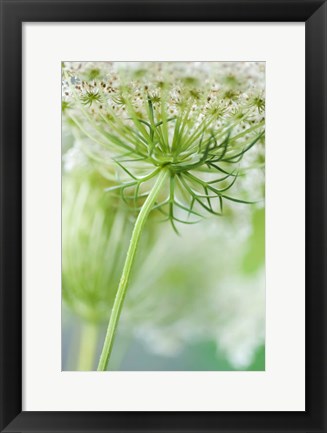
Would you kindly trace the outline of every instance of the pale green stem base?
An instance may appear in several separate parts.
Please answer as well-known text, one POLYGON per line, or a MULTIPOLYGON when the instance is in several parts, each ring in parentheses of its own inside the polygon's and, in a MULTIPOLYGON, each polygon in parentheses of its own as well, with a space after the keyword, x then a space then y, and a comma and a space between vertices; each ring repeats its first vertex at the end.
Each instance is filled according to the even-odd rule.
POLYGON ((116 330, 125 296, 128 282, 137 247, 144 224, 154 204, 158 194, 163 184, 169 173, 167 169, 162 169, 159 174, 153 187, 142 207, 135 223, 128 250, 125 262, 120 281, 114 302, 109 322, 103 347, 97 370, 102 371, 106 370, 112 349, 116 330))
POLYGON ((94 366, 94 362, 96 353, 98 338, 98 329, 97 325, 93 323, 86 322, 81 325, 80 344, 78 363, 77 370, 80 371, 89 371, 93 370, 94 366))

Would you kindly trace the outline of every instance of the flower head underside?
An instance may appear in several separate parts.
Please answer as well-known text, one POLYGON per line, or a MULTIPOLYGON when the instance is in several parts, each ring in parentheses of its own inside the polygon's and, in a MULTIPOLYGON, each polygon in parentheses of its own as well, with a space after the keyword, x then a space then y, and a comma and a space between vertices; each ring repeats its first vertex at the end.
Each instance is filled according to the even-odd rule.
MULTIPOLYGON (((264 144, 264 96, 262 88, 248 87, 249 78, 245 75, 238 77, 227 72, 210 75, 201 70, 191 74, 189 64, 150 63, 143 67, 123 68, 117 72, 113 65, 108 63, 100 68, 96 78, 90 79, 87 70, 79 76, 76 71, 67 66, 63 67, 63 100, 65 104, 65 115, 75 127, 76 136, 82 145, 83 150, 108 180, 108 191, 119 192, 124 201, 138 209, 147 197, 159 172, 165 170, 169 172, 167 183, 159 195, 154 208, 163 213, 176 230, 175 222, 194 223, 206 213, 222 216, 224 200, 242 203, 252 202, 237 194, 237 184, 246 172, 243 162, 248 158, 247 165, 255 163, 256 153, 251 156, 251 149, 264 144)), ((94 67, 90 73, 94 76, 94 67)))

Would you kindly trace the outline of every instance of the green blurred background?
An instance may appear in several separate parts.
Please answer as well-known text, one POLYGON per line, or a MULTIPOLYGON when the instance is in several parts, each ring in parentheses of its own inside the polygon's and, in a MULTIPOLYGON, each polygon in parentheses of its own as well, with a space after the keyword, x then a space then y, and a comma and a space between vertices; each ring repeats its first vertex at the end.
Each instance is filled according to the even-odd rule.
MULTIPOLYGON (((224 218, 210 217, 193 226, 179 225, 180 236, 176 235, 168 224, 160 224, 160 213, 152 212, 143 233, 120 321, 112 355, 109 370, 157 371, 186 370, 265 370, 265 288, 264 273, 265 257, 264 250, 265 212, 262 204, 251 206, 237 204, 226 209, 224 218)), ((125 207, 117 197, 104 192, 107 181, 86 164, 79 162, 75 168, 63 171, 62 241, 63 251, 62 370, 95 370, 97 362, 136 214, 125 207)))

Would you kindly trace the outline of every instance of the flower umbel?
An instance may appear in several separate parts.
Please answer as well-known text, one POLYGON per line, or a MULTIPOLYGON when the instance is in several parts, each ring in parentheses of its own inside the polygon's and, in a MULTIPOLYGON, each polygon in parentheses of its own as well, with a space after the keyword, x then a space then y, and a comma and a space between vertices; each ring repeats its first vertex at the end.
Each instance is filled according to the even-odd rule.
MULTIPOLYGON (((205 212, 221 215, 223 211, 223 200, 248 203, 244 198, 234 196, 228 192, 243 173, 240 164, 244 155, 257 143, 264 139, 264 100, 262 94, 255 88, 251 95, 233 89, 238 81, 227 76, 227 86, 216 91, 215 84, 208 77, 201 86, 197 77, 183 76, 183 69, 175 71, 171 65, 166 66, 155 64, 148 70, 125 71, 123 79, 118 82, 117 74, 111 70, 102 73, 103 79, 99 81, 83 82, 80 86, 71 86, 75 109, 69 111, 68 115, 78 128, 94 142, 86 151, 90 157, 103 167, 108 166, 107 174, 114 184, 107 191, 119 190, 124 200, 139 205, 149 194, 155 178, 163 168, 169 172, 166 182, 165 193, 160 194, 161 200, 156 201, 155 207, 165 214, 176 231, 175 222, 191 223, 205 212), (117 166, 116 173, 112 173, 112 166, 106 162, 113 160, 117 166), (154 79, 154 71, 157 67, 162 79, 154 79)), ((70 82, 75 73, 64 70, 66 82, 70 82)))

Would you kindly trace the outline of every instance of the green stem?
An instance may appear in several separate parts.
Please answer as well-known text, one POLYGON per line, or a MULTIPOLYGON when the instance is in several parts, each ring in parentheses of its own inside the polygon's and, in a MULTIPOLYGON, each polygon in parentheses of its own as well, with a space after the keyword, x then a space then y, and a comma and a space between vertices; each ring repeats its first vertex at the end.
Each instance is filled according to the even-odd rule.
POLYGON ((162 169, 154 185, 142 207, 135 223, 130 242, 124 266, 113 306, 107 330, 106 335, 97 370, 102 371, 106 371, 113 344, 116 330, 125 296, 129 277, 140 237, 144 224, 155 202, 157 196, 165 180, 169 173, 167 169, 162 169))
POLYGON ((93 368, 94 359, 97 346, 98 336, 98 328, 96 324, 88 322, 82 324, 81 328, 80 345, 78 362, 78 366, 77 371, 91 371, 93 368))

